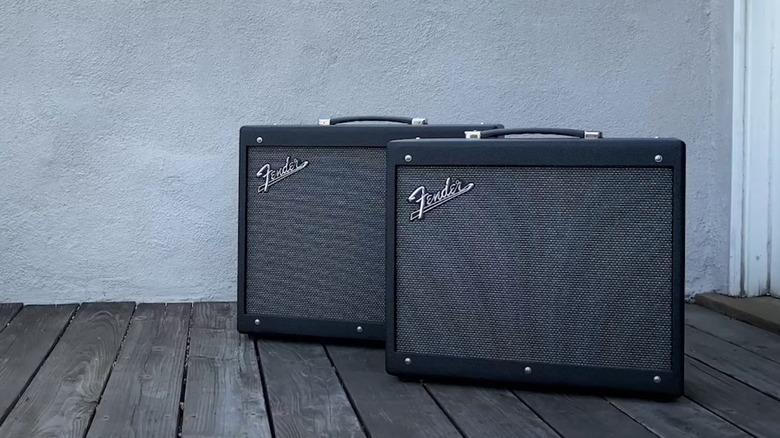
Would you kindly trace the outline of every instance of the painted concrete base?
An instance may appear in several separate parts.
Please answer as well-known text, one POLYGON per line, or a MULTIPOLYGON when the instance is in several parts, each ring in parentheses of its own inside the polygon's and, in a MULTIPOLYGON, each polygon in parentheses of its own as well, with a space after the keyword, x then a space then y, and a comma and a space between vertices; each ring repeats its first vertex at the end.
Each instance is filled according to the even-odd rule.
POLYGON ((740 320, 763 329, 780 334, 780 299, 767 296, 747 298, 738 298, 715 294, 700 294, 695 297, 695 303, 704 307, 706 307, 735 319, 740 320))

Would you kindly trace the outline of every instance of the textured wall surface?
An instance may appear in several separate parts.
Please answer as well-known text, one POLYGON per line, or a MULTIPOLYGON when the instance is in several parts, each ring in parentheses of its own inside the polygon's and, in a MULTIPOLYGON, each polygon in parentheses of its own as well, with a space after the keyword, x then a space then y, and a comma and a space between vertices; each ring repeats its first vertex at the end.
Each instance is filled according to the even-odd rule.
POLYGON ((691 293, 724 289, 727 279, 729 202, 731 73, 731 6, 715 0, 636 2, 597 0, 576 2, 543 0, 478 2, 462 0, 406 1, 253 2, 243 1, 72 1, 0 0, 0 301, 65 302, 88 300, 168 301, 202 299, 234 300, 236 264, 238 129, 243 124, 316 122, 317 117, 365 113, 424 115, 433 122, 490 121, 512 126, 584 127, 604 130, 608 136, 676 136, 688 142, 687 291, 691 293))

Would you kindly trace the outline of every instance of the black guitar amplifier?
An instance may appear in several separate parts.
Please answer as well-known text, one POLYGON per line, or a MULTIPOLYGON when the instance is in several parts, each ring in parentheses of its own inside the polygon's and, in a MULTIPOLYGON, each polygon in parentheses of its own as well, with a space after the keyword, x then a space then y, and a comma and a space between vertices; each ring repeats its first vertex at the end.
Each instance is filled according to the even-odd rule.
POLYGON ((371 116, 321 120, 319 125, 275 126, 244 126, 240 131, 238 266, 238 330, 245 333, 384 340, 385 300, 385 152, 387 143, 394 139, 422 137, 463 137, 465 131, 481 128, 486 125, 429 125, 422 119, 371 116), (377 124, 343 124, 356 121, 401 122, 377 124))
POLYGON ((683 390, 683 301, 685 144, 677 139, 605 139, 597 132, 543 129, 495 130, 469 133, 472 139, 437 139, 392 141, 387 148, 387 372, 406 377, 434 376, 652 393, 677 397, 683 390), (497 138, 508 134, 554 134, 577 137, 497 138))

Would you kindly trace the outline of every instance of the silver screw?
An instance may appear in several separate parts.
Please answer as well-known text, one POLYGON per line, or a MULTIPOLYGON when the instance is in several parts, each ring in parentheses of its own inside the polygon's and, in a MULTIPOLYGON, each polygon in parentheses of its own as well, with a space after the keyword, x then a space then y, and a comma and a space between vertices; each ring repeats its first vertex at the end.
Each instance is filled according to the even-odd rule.
POLYGON ((412 156, 410 155, 406 155, 404 158, 406 162, 410 162, 412 160, 412 156))
POLYGON ((260 321, 259 319, 255 319, 254 322, 255 325, 258 326, 260 325, 260 321))
POLYGON ((256 142, 257 140, 258 145, 259 144, 263 142, 263 138, 261 137, 257 137, 256 142))
POLYGON ((663 158, 661 155, 656 155, 654 158, 655 162, 659 162, 658 163, 662 162, 663 158))
POLYGON ((363 331, 363 327, 361 326, 357 326, 356 330, 358 333, 362 333, 363 331))
POLYGON ((406 365, 410 365, 411 363, 411 359, 409 358, 405 358, 404 360, 404 364, 406 365))
POLYGON ((532 372, 532 368, 527 366, 524 370, 525 374, 531 374, 532 372))
POLYGON ((658 384, 659 383, 661 382, 661 377, 659 376, 655 376, 653 379, 654 383, 658 384))

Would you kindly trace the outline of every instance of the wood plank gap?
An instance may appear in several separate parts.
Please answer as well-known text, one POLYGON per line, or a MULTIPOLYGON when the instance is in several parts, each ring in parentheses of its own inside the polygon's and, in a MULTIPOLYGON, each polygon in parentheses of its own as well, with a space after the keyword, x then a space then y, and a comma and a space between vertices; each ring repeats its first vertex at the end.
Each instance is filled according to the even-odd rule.
POLYGON ((480 437, 485 436, 511 438, 518 436, 540 438, 561 438, 560 433, 550 425, 510 390, 492 385, 484 386, 478 383, 474 385, 464 385, 449 383, 428 382, 424 384, 430 394, 464 435, 468 437, 480 437))
POLYGON ((180 398, 181 378, 183 370, 188 325, 192 305, 188 303, 152 304, 140 302, 133 318, 134 322, 127 334, 125 344, 119 356, 113 373, 107 384, 104 396, 97 408, 94 421, 88 432, 87 437, 101 437, 111 435, 117 430, 123 430, 129 435, 149 437, 176 436, 176 431, 180 398))
POLYGON ((276 438, 276 430, 274 426, 273 417, 266 379, 262 364, 258 345, 257 340, 253 340, 257 364, 261 379, 261 384, 264 396, 264 402, 269 424, 271 435, 272 438, 276 438))
POLYGON ((182 437, 182 429, 184 414, 187 378, 189 363, 190 346, 192 333, 193 319, 194 304, 190 306, 189 321, 187 331, 185 353, 184 352, 183 370, 181 382, 180 396, 177 421, 177 436, 182 437))
POLYGON ((419 381, 403 381, 387 373, 385 369, 385 350, 365 347, 332 345, 328 347, 334 362, 344 380, 344 385, 350 389, 357 408, 361 413, 368 429, 374 438, 386 437, 393 438, 402 436, 406 438, 419 437, 423 438, 460 436, 461 434, 451 420, 431 396, 419 381))
POLYGON ((709 334, 780 364, 780 335, 771 332, 697 305, 685 305, 685 320, 686 326, 695 328, 709 334))
POLYGON ((625 436, 640 437, 654 437, 658 436, 644 425, 614 406, 604 398, 599 396, 562 393, 553 393, 515 389, 514 393, 519 398, 560 435, 568 438, 597 436, 604 437, 621 437, 625 436))
POLYGON ((0 333, 8 326, 16 315, 22 310, 23 306, 21 303, 5 303, 0 305, 0 333))
POLYGON ((780 417, 772 414, 780 411, 780 402, 729 376, 711 367, 707 363, 691 357, 686 357, 685 369, 686 373, 686 396, 692 399, 716 415, 754 436, 763 437, 775 437, 780 429, 780 417))
POLYGON ((651 400, 623 399, 610 397, 606 400, 616 408, 642 425, 655 434, 661 437, 675 438, 679 436, 686 436, 704 438, 715 436, 727 438, 740 438, 750 436, 737 425, 723 418, 687 397, 681 397, 677 400, 662 402, 651 400))
POLYGON ((5 412, 0 412, 0 425, 2 425, 15 407, 21 397, 27 389, 37 373, 49 357, 51 353, 61 338, 67 328, 80 308, 80 304, 77 304, 74 310, 71 311, 70 316, 63 326, 59 331, 54 340, 41 361, 37 365, 21 389, 16 395, 13 400, 9 405, 5 412))
POLYGON ((236 318, 237 312, 235 303, 219 302, 200 302, 193 305, 192 321, 182 428, 182 438, 246 437, 271 438, 260 374, 256 360, 255 346, 250 338, 236 330, 236 318))
POLYGON ((455 420, 452 416, 444 407, 441 403, 434 395, 431 391, 429 387, 423 382, 421 382, 422 387, 431 398, 438 407, 450 421, 461 436, 465 438, 467 435, 465 432, 455 420))
POLYGON ((345 384, 340 372, 336 366, 332 358, 329 350, 325 344, 322 345, 324 349, 327 357, 336 374, 337 378, 345 393, 359 422, 361 427, 367 438, 372 438, 369 429, 367 428, 363 418, 355 403, 353 397, 345 384))
POLYGON ((134 303, 117 303, 93 302, 82 304, 58 342, 0 429, 0 436, 24 436, 28 437, 59 436, 83 436, 97 404, 98 396, 104 387, 115 356, 128 325, 134 303))
POLYGON ((89 431, 91 427, 95 417, 97 411, 97 407, 101 402, 107 386, 107 384, 110 379, 116 364, 118 358, 121 353, 125 341, 131 325, 132 325, 133 317, 137 308, 137 305, 135 305, 129 317, 129 321, 126 329, 124 333, 118 349, 115 355, 112 365, 106 378, 97 401, 95 405, 95 408, 92 412, 87 424, 85 431, 89 431))
POLYGON ((780 401, 780 382, 777 378, 777 364, 768 359, 693 327, 686 327, 685 334, 685 352, 687 356, 693 357, 726 374, 780 401))
POLYGON ((271 404, 277 436, 317 436, 364 437, 365 434, 349 401, 320 343, 296 342, 264 339, 257 342, 268 386, 268 397, 271 404))
POLYGON ((563 433, 547 420, 528 403, 524 400, 514 391, 508 391, 518 400, 524 405, 534 414, 545 424, 552 430, 561 437, 564 437, 563 433))

